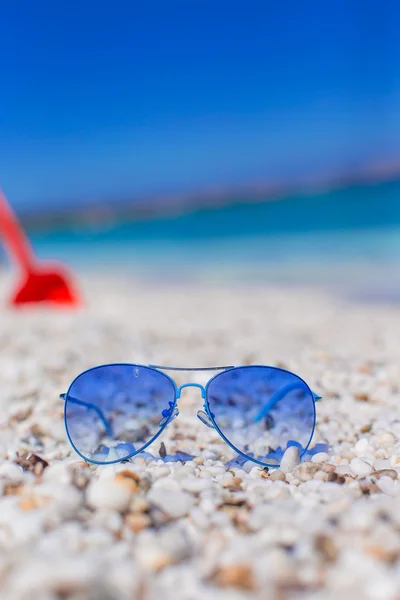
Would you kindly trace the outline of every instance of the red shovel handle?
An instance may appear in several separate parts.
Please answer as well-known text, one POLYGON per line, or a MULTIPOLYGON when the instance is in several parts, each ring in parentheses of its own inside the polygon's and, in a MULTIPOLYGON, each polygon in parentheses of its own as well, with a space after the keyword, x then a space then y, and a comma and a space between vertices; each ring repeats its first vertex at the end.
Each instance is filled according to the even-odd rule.
POLYGON ((16 216, 0 189, 0 231, 5 241, 8 252, 11 258, 14 259, 21 268, 26 271, 32 271, 35 263, 34 258, 33 251, 29 241, 16 216))
POLYGON ((12 297, 11 302, 13 306, 50 302, 54 304, 68 306, 78 306, 80 302, 78 294, 67 272, 62 265, 42 262, 35 259, 30 243, 17 218, 2 192, 0 190, 0 233, 4 238, 7 249, 11 257, 23 269, 23 276, 12 297))

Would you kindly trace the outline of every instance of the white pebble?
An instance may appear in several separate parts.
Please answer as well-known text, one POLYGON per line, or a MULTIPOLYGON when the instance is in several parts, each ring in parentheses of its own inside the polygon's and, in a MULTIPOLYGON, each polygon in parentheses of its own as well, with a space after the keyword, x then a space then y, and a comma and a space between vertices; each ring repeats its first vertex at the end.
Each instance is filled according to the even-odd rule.
POLYGON ((377 487, 383 492, 388 495, 394 497, 400 496, 400 483, 398 480, 394 480, 390 477, 385 476, 377 480, 376 483, 377 487))
POLYGON ((329 455, 323 451, 312 456, 311 461, 311 462, 316 463, 322 463, 328 460, 329 459, 329 455))
POLYGON ((355 444, 354 449, 357 456, 362 457, 369 453, 370 449, 370 447, 367 439, 366 438, 362 438, 355 444))
POLYGON ((0 477, 3 477, 15 483, 22 481, 23 477, 23 470, 17 465, 13 463, 8 462, 4 462, 4 463, 0 465, 0 477))
MULTIPOLYGON (((286 477, 284 473, 279 469, 276 469, 272 471, 269 478, 272 481, 279 481, 277 480, 285 481, 286 477)), ((288 477, 288 481, 293 480, 293 476, 289 474, 288 477)))
POLYGON ((300 457, 299 450, 297 446, 290 446, 285 452, 282 458, 280 466, 280 469, 284 474, 292 472, 295 467, 300 464, 300 457))
POLYGON ((204 478, 200 478, 190 477, 180 482, 183 489, 189 492, 194 493, 198 493, 213 486, 212 480, 204 478))
POLYGON ((390 469, 391 467, 391 461, 388 459, 378 459, 375 461, 374 468, 376 470, 390 469))
POLYGON ((336 474, 340 476, 351 475, 353 475, 352 469, 351 469, 350 465, 339 465, 335 470, 336 474))
POLYGON ((153 487, 148 494, 148 498, 149 502, 156 506, 164 512, 173 518, 179 518, 189 513, 194 504, 194 498, 188 493, 184 491, 176 491, 153 487))
POLYGON ((49 466, 44 470, 43 475, 43 480, 49 482, 51 481, 55 483, 62 484, 69 484, 71 477, 71 473, 68 467, 68 465, 61 462, 59 462, 49 466))
POLYGON ((132 495, 132 489, 127 485, 115 479, 100 478, 94 480, 89 486, 87 492, 87 501, 90 506, 94 508, 105 508, 114 509, 118 511, 123 512, 128 509, 132 495))
POLYGON ((372 470, 373 470, 370 464, 360 458, 355 458, 351 460, 350 465, 352 472, 356 475, 361 476, 359 477, 364 477, 370 474, 371 474, 372 470))
POLYGON ((167 466, 161 466, 154 469, 153 469, 152 473, 156 478, 168 476, 170 473, 171 472, 169 467, 167 466))
POLYGON ((392 446, 395 444, 396 440, 395 436, 390 432, 385 432, 379 437, 378 442, 379 445, 385 448, 392 446))

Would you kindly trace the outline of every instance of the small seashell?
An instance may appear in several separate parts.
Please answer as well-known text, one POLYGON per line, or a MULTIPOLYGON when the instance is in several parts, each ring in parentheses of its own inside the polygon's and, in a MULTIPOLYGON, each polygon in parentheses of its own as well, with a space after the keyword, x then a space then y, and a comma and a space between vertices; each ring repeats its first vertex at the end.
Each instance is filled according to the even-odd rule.
POLYGON ((49 463, 45 460, 39 456, 33 453, 27 453, 19 456, 13 461, 21 467, 26 471, 31 471, 37 476, 41 475, 42 472, 48 467, 49 463))
POLYGON ((166 447, 164 442, 161 442, 161 444, 159 450, 159 455, 163 460, 166 457, 167 453, 166 447))
POLYGON ((392 469, 382 469, 380 470, 372 471, 371 476, 378 478, 385 477, 385 476, 389 477, 394 480, 398 479, 398 474, 396 470, 392 469))

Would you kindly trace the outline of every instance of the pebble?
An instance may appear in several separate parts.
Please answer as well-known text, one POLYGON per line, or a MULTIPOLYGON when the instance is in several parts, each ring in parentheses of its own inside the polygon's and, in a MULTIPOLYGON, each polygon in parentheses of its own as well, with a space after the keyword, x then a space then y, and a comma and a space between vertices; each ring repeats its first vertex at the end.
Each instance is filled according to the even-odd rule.
POLYGON ((269 476, 269 478, 271 481, 275 481, 279 480, 284 481, 286 480, 286 476, 284 472, 282 470, 278 469, 274 470, 273 470, 269 476))
POLYGON ((125 521, 127 525, 133 532, 137 533, 151 526, 151 518, 147 514, 141 513, 134 513, 127 515, 125 521))
POLYGON ((322 463, 330 459, 328 454, 324 452, 320 452, 312 456, 311 461, 311 462, 316 463, 322 463))
POLYGON ((299 450, 297 446, 290 446, 285 452, 282 458, 280 466, 280 469, 284 474, 293 472, 294 468, 300 463, 300 455, 299 450))
POLYGON ((153 487, 149 492, 147 497, 149 502, 157 507, 172 518, 178 518, 187 515, 190 511, 194 504, 194 497, 185 491, 176 491, 153 487))
POLYGON ((187 478, 180 481, 182 489, 188 492, 195 493, 199 493, 203 491, 212 487, 213 483, 211 479, 201 478, 197 478, 191 477, 193 478, 187 478))
POLYGON ((175 562, 172 554, 168 551, 158 547, 155 545, 153 546, 149 546, 141 547, 137 553, 140 564, 143 569, 154 572, 158 572, 162 570, 169 565, 173 564, 175 562))
POLYGON ((396 480, 395 482, 391 476, 387 476, 376 479, 376 485, 381 491, 390 496, 396 497, 400 497, 400 481, 396 480))
POLYGON ((385 432, 379 437, 377 441, 380 446, 386 448, 387 448, 394 445, 396 441, 396 439, 394 435, 390 432, 385 432))
POLYGON ((371 474, 373 469, 372 468, 370 464, 363 460, 359 458, 355 458, 351 460, 350 465, 351 471, 356 475, 362 477, 364 477, 371 474))
POLYGON ((9 462, 5 462, 0 465, 0 477, 10 481, 14 483, 17 483, 22 481, 24 477, 23 471, 20 467, 13 463, 9 462))
POLYGON ((371 448, 366 438, 361 438, 355 445, 354 449, 356 454, 356 455, 361 457, 365 456, 370 452, 371 448))
POLYGON ((127 510, 130 504, 133 492, 135 488, 124 481, 120 478, 115 477, 114 479, 102 478, 93 480, 89 485, 86 492, 88 504, 93 508, 105 508, 114 509, 118 511, 123 512, 127 510))
POLYGON ((161 466, 154 469, 153 474, 154 477, 156 478, 161 477, 165 477, 169 475, 170 475, 171 471, 169 467, 167 466, 161 466))
POLYGON ((293 471, 293 476, 301 482, 305 482, 311 480, 314 476, 320 469, 320 465, 310 462, 304 462, 296 467, 293 471))
POLYGON ((351 465, 339 465, 336 469, 336 474, 340 476, 351 475, 353 475, 353 472, 350 466, 351 465))

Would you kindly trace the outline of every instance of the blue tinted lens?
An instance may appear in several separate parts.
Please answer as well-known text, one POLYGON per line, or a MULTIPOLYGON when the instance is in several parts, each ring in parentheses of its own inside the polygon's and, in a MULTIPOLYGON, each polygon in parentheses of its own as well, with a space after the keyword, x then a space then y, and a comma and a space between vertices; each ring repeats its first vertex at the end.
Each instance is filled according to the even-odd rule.
POLYGON ((93 462, 108 463, 124 459, 143 449, 161 432, 173 414, 175 407, 175 385, 164 373, 146 367, 123 364, 96 367, 83 373, 75 379, 68 390, 65 405, 65 423, 70 440, 75 449, 85 458, 93 462))
POLYGON ((235 450, 263 464, 273 466, 279 465, 284 452, 290 445, 298 445, 301 454, 307 449, 312 437, 315 421, 315 405, 312 392, 304 381, 292 373, 274 367, 250 366, 237 368, 221 373, 211 380, 207 389, 207 400, 212 420, 221 434, 235 450))

